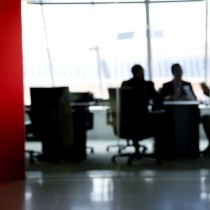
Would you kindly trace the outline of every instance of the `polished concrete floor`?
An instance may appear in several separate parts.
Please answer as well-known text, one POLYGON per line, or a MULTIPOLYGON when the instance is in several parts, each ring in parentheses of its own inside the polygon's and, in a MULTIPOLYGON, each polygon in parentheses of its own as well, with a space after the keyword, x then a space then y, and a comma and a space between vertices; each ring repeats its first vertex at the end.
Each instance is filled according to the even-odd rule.
POLYGON ((81 164, 87 164, 90 166, 92 162, 95 168, 91 167, 84 169, 78 166, 73 166, 67 163, 63 162, 57 165, 50 163, 43 164, 37 163, 30 167, 26 161, 26 179, 6 182, 0 182, 0 209, 3 210, 140 210, 210 210, 210 159, 202 157, 195 160, 181 160, 173 162, 166 162, 159 166, 155 165, 153 161, 147 160, 136 162, 133 166, 125 167, 123 163, 114 165, 108 164, 104 168, 100 168, 100 164, 93 161, 97 154, 97 150, 94 154, 88 154, 88 160, 81 164))

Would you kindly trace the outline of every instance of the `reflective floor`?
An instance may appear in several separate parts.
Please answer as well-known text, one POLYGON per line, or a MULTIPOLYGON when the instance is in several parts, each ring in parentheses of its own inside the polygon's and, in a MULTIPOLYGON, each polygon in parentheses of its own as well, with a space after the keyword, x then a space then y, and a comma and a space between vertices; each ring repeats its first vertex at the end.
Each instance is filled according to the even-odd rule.
MULTIPOLYGON (((42 164, 37 163, 32 166, 27 166, 26 175, 26 180, 13 181, 7 182, 0 182, 0 209, 3 210, 94 210, 152 210, 199 210, 210 209, 210 159, 202 157, 195 160, 182 160, 171 162, 165 162, 160 166, 155 165, 152 160, 142 160, 139 162, 135 162, 133 166, 127 166, 122 162, 111 167, 112 166, 100 169, 95 160, 95 167, 83 169, 78 166, 73 166, 63 162, 57 166, 52 163, 42 164)), ((90 164, 94 155, 88 155, 88 160, 83 162, 90 164)))
POLYGON ((154 170, 144 170, 137 176, 129 173, 125 173, 121 176, 100 176, 95 172, 86 173, 86 177, 79 177, 77 178, 57 176, 51 178, 29 179, 25 181, 4 182, 0 184, 0 202, 2 210, 75 210, 130 210, 134 209, 157 210, 198 210, 209 209, 210 203, 210 171, 206 170, 188 171, 184 173, 178 171, 171 174, 165 173, 159 174, 154 170))

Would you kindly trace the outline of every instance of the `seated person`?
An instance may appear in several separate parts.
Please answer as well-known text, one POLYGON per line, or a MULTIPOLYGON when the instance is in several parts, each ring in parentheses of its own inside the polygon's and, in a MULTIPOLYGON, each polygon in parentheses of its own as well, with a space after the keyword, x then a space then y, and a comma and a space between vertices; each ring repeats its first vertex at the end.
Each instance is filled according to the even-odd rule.
POLYGON ((150 105, 151 100, 152 102, 152 109, 155 110, 162 109, 162 99, 161 97, 155 89, 154 87, 154 83, 151 81, 146 81, 144 78, 144 70, 142 66, 138 64, 137 64, 133 66, 131 70, 133 75, 133 77, 128 80, 122 82, 121 87, 132 87, 138 90, 140 95, 139 95, 142 99, 146 101, 145 107, 147 113, 148 111, 148 105, 150 105))
POLYGON ((191 83, 187 82, 182 80, 182 75, 183 71, 181 66, 177 63, 176 63, 171 66, 171 70, 173 75, 173 80, 163 84, 160 93, 164 100, 196 100, 196 97, 192 88, 191 83))
MULTIPOLYGON (((210 156, 210 114, 205 114, 207 115, 203 115, 201 118, 201 122, 203 126, 205 132, 208 139, 209 143, 206 149, 202 152, 204 156, 210 156)), ((203 91, 203 93, 207 96, 209 96, 210 92, 210 89, 205 83, 201 83, 201 87, 203 91)))
POLYGON ((128 80, 122 82, 121 87, 132 87, 135 93, 134 97, 136 98, 134 103, 130 104, 129 107, 131 107, 129 114, 129 118, 130 125, 132 132, 133 137, 134 135, 133 141, 135 148, 136 153, 138 153, 138 135, 139 131, 144 130, 145 135, 154 136, 155 140, 155 151, 157 159, 161 159, 160 149, 161 144, 160 142, 162 138, 161 135, 163 133, 161 128, 162 124, 159 120, 162 120, 162 113, 157 111, 155 115, 154 112, 150 113, 148 109, 149 104, 152 99, 152 106, 153 106, 152 110, 158 110, 162 109, 162 99, 154 87, 154 83, 151 81, 146 81, 144 78, 144 70, 142 66, 136 63, 131 69, 133 77, 128 80), (136 118, 144 118, 143 124, 136 123, 136 118), (159 123, 157 123, 157 116, 158 120, 159 123))

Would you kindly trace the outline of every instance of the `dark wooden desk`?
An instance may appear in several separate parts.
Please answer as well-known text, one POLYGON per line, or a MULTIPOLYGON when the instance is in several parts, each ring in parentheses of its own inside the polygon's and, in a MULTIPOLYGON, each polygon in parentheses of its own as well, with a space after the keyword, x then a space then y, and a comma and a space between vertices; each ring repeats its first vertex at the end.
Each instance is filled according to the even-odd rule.
POLYGON ((195 158, 199 157, 199 126, 200 112, 198 107, 199 103, 196 101, 172 101, 164 103, 164 107, 166 112, 165 131, 165 136, 163 144, 164 144, 163 155, 163 159, 173 160, 179 158, 195 158))

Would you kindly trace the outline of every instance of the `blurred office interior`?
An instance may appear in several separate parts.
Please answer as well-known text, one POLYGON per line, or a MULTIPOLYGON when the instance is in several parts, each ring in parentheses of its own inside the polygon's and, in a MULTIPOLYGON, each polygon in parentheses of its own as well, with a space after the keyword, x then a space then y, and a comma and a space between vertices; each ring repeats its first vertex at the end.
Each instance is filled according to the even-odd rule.
MULTIPOLYGON (((68 86, 70 92, 90 92, 98 103, 94 106, 89 107, 94 116, 93 129, 87 132, 87 143, 95 140, 98 143, 91 143, 96 145, 103 140, 107 141, 112 140, 119 142, 121 140, 113 134, 113 128, 107 124, 106 114, 109 104, 108 87, 119 87, 122 81, 131 77, 130 67, 137 62, 145 68, 145 79, 154 81, 157 91, 163 83, 172 79, 171 68, 172 63, 180 63, 184 69, 183 78, 191 83, 201 105, 201 114, 208 112, 209 97, 204 95, 200 86, 201 81, 209 84, 209 44, 208 40, 209 32, 209 17, 208 12, 209 6, 207 1, 134 1, 91 1, 85 0, 81 1, 63 0, 22 0, 22 34, 24 81, 24 105, 30 105, 30 87, 51 87, 68 86)), ((206 139, 203 129, 199 126, 201 139, 206 139)))
POLYGON ((145 69, 145 78, 154 81, 157 90, 161 87, 163 83, 171 79, 171 67, 172 63, 180 63, 184 69, 183 78, 191 82, 199 100, 207 100, 200 89, 200 83, 205 82, 209 84, 209 28, 208 1, 184 1, 180 0, 170 1, 114 1, 102 0, 91 1, 85 0, 81 1, 65 0, 22 0, 22 31, 23 53, 24 75, 24 101, 26 105, 30 103, 29 88, 35 86, 68 86, 71 91, 91 91, 96 99, 108 99, 108 87, 117 87, 121 84, 122 80, 128 79, 131 75, 130 69, 133 64, 140 63, 145 69))
MULTIPOLYGON (((120 139, 114 134, 112 126, 107 123, 107 111, 109 107, 108 87, 120 87, 121 82, 131 76, 130 69, 133 64, 139 63, 144 66, 146 79, 153 79, 158 90, 165 81, 172 79, 170 67, 172 63, 178 62, 183 66, 185 79, 191 82, 199 101, 199 107, 201 114, 209 114, 209 97, 204 96, 200 87, 200 82, 206 82, 210 87, 209 74, 209 17, 208 13, 209 9, 208 1, 196 0, 192 1, 172 0, 120 1, 98 0, 94 1, 82 0, 78 1, 66 0, 21 0, 23 61, 24 95, 24 106, 31 106, 30 87, 69 87, 70 92, 91 92, 97 104, 89 106, 89 110, 94 116, 93 127, 86 132, 87 136, 86 144, 94 149, 93 153, 87 148, 87 158, 78 163, 71 163, 67 161, 62 161, 58 164, 36 160, 33 165, 29 161, 29 154, 25 153, 25 181, 18 176, 18 169, 22 172, 17 160, 11 158, 20 156, 9 152, 21 150, 18 144, 21 134, 14 129, 16 123, 7 120, 1 124, 9 124, 13 129, 15 134, 10 137, 11 129, 3 134, 8 135, 9 138, 2 139, 5 159, 1 160, 5 169, 8 163, 9 172, 5 173, 1 169, 1 175, 19 179, 14 181, 5 182, 1 180, 0 195, 1 206, 4 210, 9 209, 27 210, 32 209, 118 209, 122 210, 139 209, 208 209, 210 200, 209 183, 209 157, 204 157, 171 161, 164 161, 161 166, 157 166, 153 160, 142 159, 137 161, 131 166, 126 165, 126 160, 122 159, 113 164, 111 160, 112 155, 117 154, 117 148, 111 148, 107 152, 107 146, 119 143, 124 143, 125 139, 120 139), (7 139, 11 140, 16 133, 20 135, 15 136, 14 145, 9 142, 5 143, 7 139)), ((42 151, 42 145, 40 141, 25 141, 25 150, 42 151)), ((203 150, 209 143, 201 125, 199 125, 199 149, 203 150)), ((153 138, 144 140, 149 152, 153 149, 153 138)), ((25 120, 29 117, 26 113, 25 120)))

